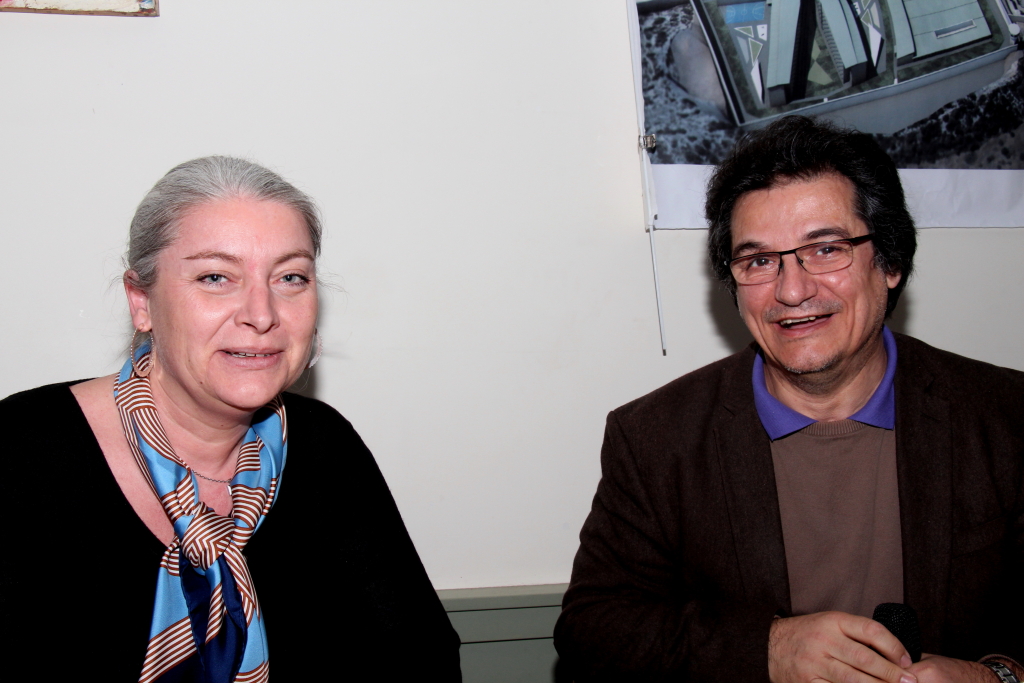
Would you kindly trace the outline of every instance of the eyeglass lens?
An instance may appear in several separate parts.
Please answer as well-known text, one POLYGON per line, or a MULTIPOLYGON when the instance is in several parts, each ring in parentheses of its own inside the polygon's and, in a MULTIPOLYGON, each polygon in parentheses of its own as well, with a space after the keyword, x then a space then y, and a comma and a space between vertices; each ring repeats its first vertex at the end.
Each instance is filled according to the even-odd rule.
MULTIPOLYGON (((814 274, 820 274, 840 270, 849 266, 853 259, 853 246, 848 240, 833 241, 806 245, 793 251, 805 271, 814 274)), ((737 282, 741 284, 756 284, 771 281, 777 277, 782 259, 782 254, 775 252, 764 252, 736 259, 730 264, 732 272, 737 282)))

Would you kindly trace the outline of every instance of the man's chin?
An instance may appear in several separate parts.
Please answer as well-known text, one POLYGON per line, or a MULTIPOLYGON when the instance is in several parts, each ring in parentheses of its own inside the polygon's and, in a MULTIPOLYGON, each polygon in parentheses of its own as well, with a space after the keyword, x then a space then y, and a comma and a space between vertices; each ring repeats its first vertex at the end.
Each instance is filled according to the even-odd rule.
POLYGON ((801 359, 800 361, 793 361, 789 364, 780 363, 781 368, 787 375, 798 376, 804 379, 811 379, 816 375, 828 373, 839 365, 841 357, 837 355, 832 357, 822 359, 818 358, 801 359))
POLYGON ((823 365, 807 367, 803 366, 791 367, 785 367, 783 368, 787 374, 795 376, 806 377, 812 376, 818 374, 826 373, 835 367, 835 363, 828 363, 823 365))

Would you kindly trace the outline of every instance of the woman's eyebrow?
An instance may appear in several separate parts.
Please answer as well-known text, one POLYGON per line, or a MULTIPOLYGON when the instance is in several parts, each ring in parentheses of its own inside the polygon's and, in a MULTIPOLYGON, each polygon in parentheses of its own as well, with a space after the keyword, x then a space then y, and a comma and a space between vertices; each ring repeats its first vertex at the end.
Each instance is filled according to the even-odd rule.
POLYGON ((275 265, 297 258, 304 258, 311 261, 315 261, 314 257, 308 250, 300 249, 281 256, 275 261, 275 265))
POLYGON ((222 260, 237 264, 241 262, 240 258, 234 255, 225 252, 215 251, 203 251, 192 255, 184 257, 184 260, 222 260))
MULTIPOLYGON (((203 251, 192 255, 184 257, 184 260, 221 260, 236 264, 242 263, 239 257, 229 253, 220 251, 203 251)), ((308 250, 300 249, 285 254, 274 260, 275 265, 297 258, 304 258, 314 262, 316 260, 308 250)))

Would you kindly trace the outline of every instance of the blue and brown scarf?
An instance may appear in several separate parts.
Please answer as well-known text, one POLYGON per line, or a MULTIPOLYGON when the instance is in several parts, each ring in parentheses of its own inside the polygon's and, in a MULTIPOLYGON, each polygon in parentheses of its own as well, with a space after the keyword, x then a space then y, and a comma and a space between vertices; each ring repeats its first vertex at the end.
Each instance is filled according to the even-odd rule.
POLYGON ((153 400, 149 377, 137 374, 135 366, 147 375, 153 361, 149 343, 136 350, 134 366, 129 358, 115 382, 114 395, 128 442, 139 466, 172 523, 176 534, 161 559, 149 641, 139 682, 200 681, 204 683, 233 683, 265 682, 270 677, 265 624, 242 550, 273 505, 286 459, 287 447, 287 420, 280 395, 256 414, 239 451, 235 473, 229 485, 233 508, 231 517, 220 516, 199 499, 196 474, 176 455, 163 430, 153 400))

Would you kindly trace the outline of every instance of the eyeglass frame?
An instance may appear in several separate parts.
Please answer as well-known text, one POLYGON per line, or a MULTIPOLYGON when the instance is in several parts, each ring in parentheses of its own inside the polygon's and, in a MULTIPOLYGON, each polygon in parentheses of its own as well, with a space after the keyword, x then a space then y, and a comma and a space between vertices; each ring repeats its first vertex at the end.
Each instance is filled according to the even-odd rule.
POLYGON ((808 248, 840 242, 846 242, 855 247, 865 242, 874 240, 876 233, 869 233, 860 236, 812 243, 784 251, 768 251, 742 255, 725 261, 725 265, 730 268, 730 272, 737 285, 746 286, 751 286, 765 284, 776 281, 783 268, 783 256, 793 254, 801 268, 810 274, 823 274, 840 271, 850 267, 853 262, 852 257, 850 263, 840 268, 813 273, 807 270, 803 260, 796 256, 796 252, 808 248), (754 283, 740 283, 732 272, 731 265, 737 261, 767 254, 777 254, 779 258, 779 266, 772 279, 754 283))

